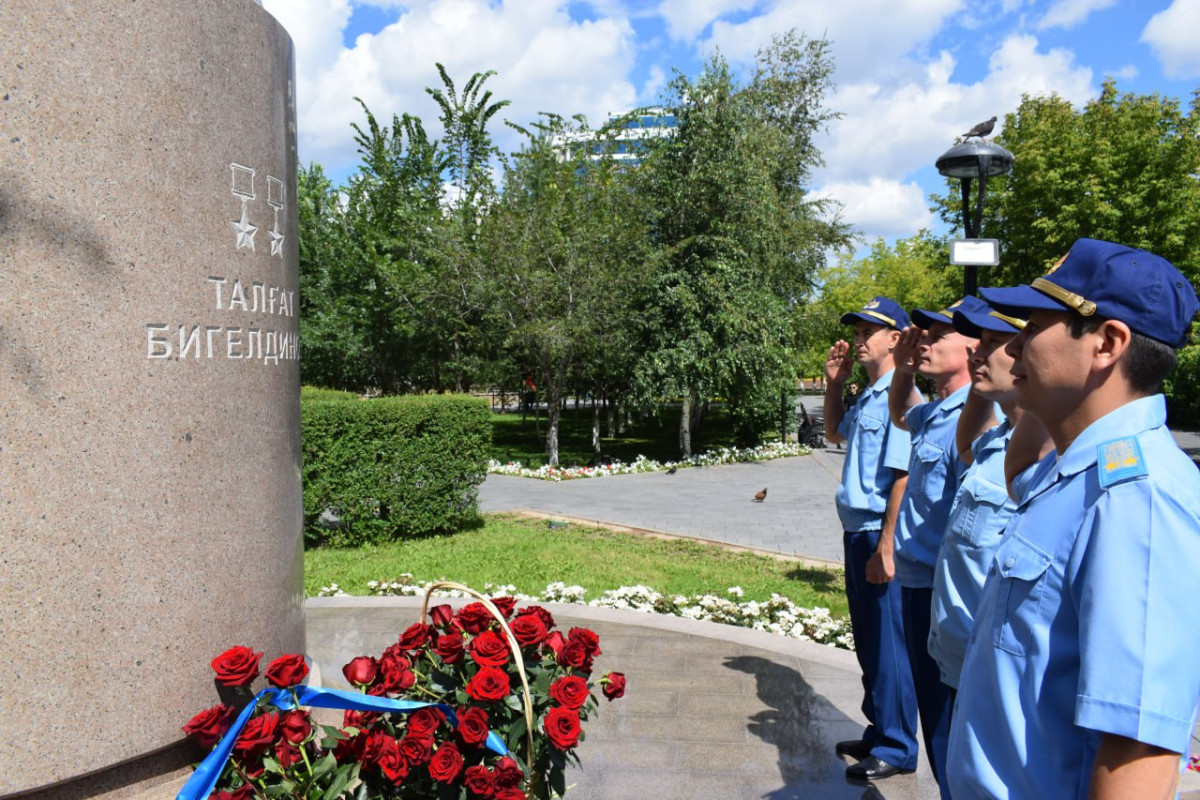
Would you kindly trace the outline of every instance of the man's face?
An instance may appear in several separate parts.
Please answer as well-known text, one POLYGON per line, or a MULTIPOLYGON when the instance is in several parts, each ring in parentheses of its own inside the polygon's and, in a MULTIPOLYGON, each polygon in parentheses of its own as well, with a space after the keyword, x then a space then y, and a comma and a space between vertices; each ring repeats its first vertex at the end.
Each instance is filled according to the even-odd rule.
POLYGON ((934 380, 947 379, 967 369, 969 359, 977 341, 958 332, 948 323, 935 322, 923 335, 920 342, 917 369, 919 373, 934 380))
POLYGON ((895 343, 898 333, 887 327, 859 320, 855 326, 853 347, 856 359, 865 366, 878 366, 886 359, 895 343))
POLYGON ((1076 408, 1087 386, 1092 361, 1093 343, 1088 333, 1079 339, 1072 338, 1068 325, 1069 312, 1036 310, 1031 313, 1027 326, 1009 342, 1005 349, 1013 359, 1012 371, 1019 405, 1032 413, 1045 424, 1051 424, 1066 417, 1067 413, 1076 408))
POLYGON ((1013 358, 1006 350, 1005 345, 1017 334, 1007 333, 1000 333, 984 330, 981 335, 979 346, 975 348, 970 360, 972 385, 975 392, 985 398, 994 402, 1002 402, 1016 399, 1016 391, 1012 372, 1013 358))

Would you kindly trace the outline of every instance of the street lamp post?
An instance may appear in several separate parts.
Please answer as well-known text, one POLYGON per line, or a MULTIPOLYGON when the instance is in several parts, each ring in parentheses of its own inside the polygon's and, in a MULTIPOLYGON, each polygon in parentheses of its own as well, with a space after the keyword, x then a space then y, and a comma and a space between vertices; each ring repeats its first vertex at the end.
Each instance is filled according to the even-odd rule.
POLYGON ((1012 153, 1000 146, 982 139, 969 139, 949 149, 936 162, 937 169, 943 176, 960 179, 962 192, 962 209, 965 239, 951 243, 951 263, 964 265, 964 295, 974 295, 978 287, 978 267, 999 264, 998 241, 980 238, 987 179, 1008 173, 1012 169, 1015 159, 1012 153), (971 186, 974 181, 978 181, 978 193, 973 216, 970 207, 971 186))

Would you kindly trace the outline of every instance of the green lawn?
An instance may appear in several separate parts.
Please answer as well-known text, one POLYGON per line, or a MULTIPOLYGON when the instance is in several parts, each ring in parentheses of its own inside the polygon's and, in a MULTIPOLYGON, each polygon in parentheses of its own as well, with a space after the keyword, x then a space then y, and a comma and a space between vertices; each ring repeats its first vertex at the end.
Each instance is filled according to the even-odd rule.
MULTIPOLYGON (((638 421, 621 436, 601 439, 602 453, 615 457, 624 462, 633 462, 639 454, 658 461, 678 461, 678 432, 680 408, 676 403, 659 406, 658 414, 638 421)), ((510 411, 503 414, 493 413, 493 441, 491 457, 501 461, 520 461, 524 466, 535 468, 548 463, 543 443, 537 438, 532 414, 528 415, 523 426, 519 411, 510 411)), ((561 415, 559 440, 561 465, 586 465, 595 455, 592 445, 592 410, 588 407, 575 410, 570 402, 561 415)), ((722 406, 714 405, 702 421, 698 437, 693 439, 693 451, 697 453, 724 446, 733 446, 734 438, 727 411, 722 406)), ((544 412, 541 417, 541 429, 544 437, 547 424, 544 412)), ((601 434, 608 432, 602 410, 601 434)))
POLYGON ((574 525, 551 531, 547 522, 504 515, 488 515, 482 528, 441 537, 351 549, 315 548, 305 553, 305 580, 307 593, 314 596, 320 587, 335 583, 351 594, 366 595, 369 580, 391 580, 406 572, 425 582, 444 578, 482 590, 486 584, 515 586, 520 592, 536 596, 551 582, 559 581, 589 589, 589 599, 619 586, 641 584, 666 594, 691 595, 709 593, 725 596, 729 586, 742 586, 745 600, 767 600, 773 592, 783 595, 802 607, 824 606, 837 615, 847 615, 841 571, 814 568, 795 562, 686 541, 657 539, 574 525))

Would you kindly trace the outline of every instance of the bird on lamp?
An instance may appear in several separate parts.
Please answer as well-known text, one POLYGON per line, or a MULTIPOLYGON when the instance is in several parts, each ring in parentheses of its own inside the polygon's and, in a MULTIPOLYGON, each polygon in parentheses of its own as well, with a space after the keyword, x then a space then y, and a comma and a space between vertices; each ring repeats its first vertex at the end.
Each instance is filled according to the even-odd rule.
POLYGON ((973 137, 983 138, 989 135, 993 130, 998 117, 992 116, 991 118, 977 124, 969 131, 962 136, 966 139, 973 137))
POLYGON ((762 503, 765 499, 767 495, 767 488, 763 488, 763 489, 755 494, 752 498, 754 502, 762 503))

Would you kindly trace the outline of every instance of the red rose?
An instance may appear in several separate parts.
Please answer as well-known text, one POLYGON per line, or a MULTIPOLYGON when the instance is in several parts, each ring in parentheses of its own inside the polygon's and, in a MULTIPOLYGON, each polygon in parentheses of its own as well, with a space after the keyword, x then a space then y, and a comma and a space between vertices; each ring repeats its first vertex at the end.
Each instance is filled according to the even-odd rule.
POLYGON ((408 765, 401 753, 399 745, 395 738, 383 731, 373 731, 368 735, 362 756, 363 762, 377 766, 383 774, 394 782, 398 782, 408 775, 408 765))
POLYGON ((552 631, 547 637, 545 641, 546 646, 550 649, 557 659, 560 657, 566 646, 566 638, 558 631, 552 631))
POLYGON ((411 663, 409 659, 399 655, 385 654, 384 658, 379 662, 379 682, 386 692, 404 692, 413 686, 417 680, 411 669, 411 663))
POLYGON ((555 626, 555 622, 550 612, 540 606, 530 606, 519 611, 517 617, 528 615, 536 615, 542 622, 547 630, 552 630, 555 626))
POLYGON ((215 791, 210 795, 209 800, 253 800, 253 787, 249 784, 244 784, 242 787, 232 792, 224 790, 215 791))
POLYGON ((510 626, 516 640, 523 647, 534 647, 545 641, 548 632, 544 624, 536 614, 526 614, 517 616, 510 626))
POLYGON ((299 748, 294 746, 286 741, 281 740, 275 744, 274 750, 274 754, 281 767, 287 769, 295 764, 300 763, 303 759, 299 748))
POLYGON ((429 764, 429 775, 441 783, 449 783, 455 779, 461 771, 463 766, 463 758, 457 747, 451 742, 444 742, 435 752, 429 764))
POLYGON ((470 646, 473 659, 481 666, 501 667, 509 662, 509 647, 505 640, 494 632, 489 630, 480 634, 473 639, 470 646))
POLYGON ((252 717, 243 729, 234 747, 235 752, 244 758, 252 756, 260 756, 269 749, 276 739, 280 718, 278 712, 271 712, 260 716, 252 717))
POLYGON ((370 686, 374 681, 378 672, 378 661, 373 657, 361 656, 354 659, 343 667, 343 674, 347 681, 353 685, 360 688, 370 686))
POLYGON ((435 607, 430 610, 430 617, 432 624, 438 628, 445 630, 451 625, 454 617, 454 613, 452 607, 446 603, 435 607))
POLYGON ((482 709, 475 706, 458 711, 458 722, 457 735, 464 745, 475 747, 483 745, 488 735, 488 714, 482 709))
POLYGON ((599 644, 599 637, 593 631, 583 628, 573 628, 569 630, 568 641, 578 641, 582 643, 588 656, 592 657, 601 655, 599 644))
POLYGON ((582 707, 589 697, 589 691, 587 683, 583 678, 577 675, 568 675, 557 680, 550 686, 549 691, 551 698, 564 707, 574 709, 582 707))
POLYGON ((563 707, 554 707, 547 713, 544 723, 544 728, 548 738, 553 746, 560 750, 567 750, 577 745, 581 730, 579 716, 575 710, 563 707))
POLYGON ((396 745, 396 740, 384 730, 373 730, 366 735, 362 756, 364 763, 375 764, 388 752, 390 745, 396 745))
POLYGON ((515 598, 508 596, 503 596, 489 599, 506 620, 511 617, 517 601, 515 598))
POLYGON ((184 733, 197 741, 202 747, 209 748, 215 745, 229 729, 235 710, 231 707, 224 705, 218 705, 199 713, 185 724, 182 729, 184 733))
POLYGON ((588 653, 586 643, 576 638, 569 638, 563 651, 557 654, 557 660, 560 665, 575 668, 589 673, 592 666, 592 659, 588 653))
POLYGON ((508 756, 502 756, 496 764, 493 773, 497 789, 504 789, 519 788, 524 778, 524 773, 515 760, 508 756))
POLYGON ((265 676, 268 682, 273 686, 279 688, 286 688, 300 684, 308 675, 309 669, 302 655, 294 654, 288 654, 280 657, 271 662, 266 671, 265 676))
POLYGON ((494 618, 482 603, 474 602, 463 607, 456 615, 456 623, 466 632, 472 634, 478 634, 490 627, 494 618))
POLYGON ((236 645, 215 658, 210 664, 216 673, 216 681, 223 685, 233 687, 241 687, 248 686, 258 675, 258 665, 263 653, 256 653, 250 648, 236 645))
POLYGON ((299 709, 294 709, 284 714, 281 720, 281 731, 283 739, 292 744, 301 744, 306 740, 311 732, 312 728, 308 713, 299 709))
POLYGON ((467 694, 473 699, 484 702, 499 701, 510 693, 510 682, 508 674, 499 668, 485 666, 469 681, 466 687, 467 694))
POLYGON ((378 721, 382 715, 378 712, 370 712, 354 710, 345 710, 343 720, 343 727, 353 727, 362 730, 368 728, 378 721))
POLYGON ((518 787, 499 788, 492 797, 492 800, 526 800, 526 796, 523 790, 518 787))
POLYGON ((490 771, 484 765, 475 765, 466 769, 464 777, 464 784, 470 793, 475 796, 489 799, 495 791, 495 781, 490 771))
POLYGON ((444 663, 449 664, 455 664, 462 660, 464 650, 463 639, 462 635, 458 633, 449 633, 438 637, 435 649, 437 653, 444 663))
POLYGON ((604 695, 609 701, 623 697, 626 685, 626 678, 624 674, 619 672, 609 672, 602 681, 602 690, 604 695))
POLYGON ((425 707, 413 712, 408 718, 407 728, 410 733, 421 736, 432 737, 438 728, 445 720, 444 714, 438 709, 431 707, 425 707))
POLYGON ((429 736, 410 733, 401 740, 399 744, 400 750, 407 763, 413 766, 419 766, 427 763, 433 755, 433 739, 429 736))
POLYGON ((386 760, 379 763, 380 769, 385 776, 394 783, 398 785, 408 776, 410 769, 410 765, 403 758, 398 756, 394 757, 389 756, 386 760))
POLYGON ((411 625, 407 628, 401 636, 398 643, 403 650, 410 651, 419 649, 429 642, 433 630, 431 626, 419 622, 411 625))
POLYGON ((351 764, 361 761, 366 742, 367 736, 361 733, 351 735, 347 734, 348 738, 337 740, 333 753, 335 759, 338 764, 351 764))

